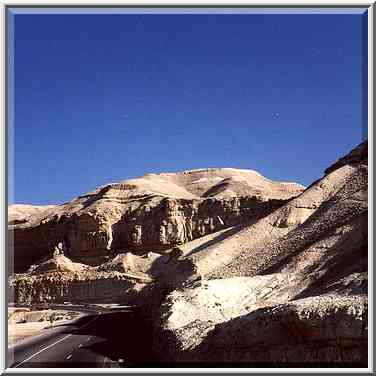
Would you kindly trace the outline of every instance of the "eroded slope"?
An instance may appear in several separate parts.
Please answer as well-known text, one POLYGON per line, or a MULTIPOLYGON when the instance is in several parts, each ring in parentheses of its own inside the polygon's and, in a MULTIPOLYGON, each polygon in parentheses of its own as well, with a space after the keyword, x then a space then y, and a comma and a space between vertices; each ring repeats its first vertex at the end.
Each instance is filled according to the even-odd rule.
POLYGON ((143 177, 106 185, 64 204, 55 206, 34 214, 27 221, 10 226, 14 241, 15 267, 16 271, 24 271, 32 264, 49 254, 56 245, 61 243, 65 255, 73 260, 89 263, 93 265, 101 263, 115 252, 131 251, 136 254, 151 251, 162 251, 176 244, 182 244, 200 237, 254 218, 262 217, 302 191, 303 187, 298 184, 273 182, 250 170, 222 169, 191 170, 174 174, 150 174, 143 177))
POLYGON ((223 233, 200 244, 186 245, 187 257, 195 262, 201 275, 210 281, 198 281, 193 285, 171 292, 162 303, 155 327, 156 348, 160 357, 165 360, 196 361, 241 361, 252 365, 259 362, 273 363, 306 364, 311 362, 365 365, 367 361, 367 329, 368 325, 367 280, 367 215, 367 143, 363 143, 327 171, 324 177, 310 186, 300 195, 265 217, 241 228, 234 228, 227 234, 223 233))

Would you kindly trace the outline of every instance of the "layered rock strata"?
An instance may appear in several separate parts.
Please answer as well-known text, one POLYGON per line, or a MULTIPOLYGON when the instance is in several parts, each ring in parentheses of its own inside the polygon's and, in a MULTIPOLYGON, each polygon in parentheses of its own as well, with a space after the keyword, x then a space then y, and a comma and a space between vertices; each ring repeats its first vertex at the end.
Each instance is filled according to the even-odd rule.
POLYGON ((146 289, 151 282, 148 278, 116 272, 106 273, 95 273, 75 274, 60 272, 56 272, 50 275, 40 275, 36 276, 22 275, 16 275, 10 282, 10 295, 15 303, 20 304, 53 303, 62 303, 66 301, 76 303, 117 303, 137 305, 142 304, 146 297, 146 289), (141 291, 145 291, 145 295, 141 295, 141 291))
POLYGON ((103 262, 103 257, 124 250, 140 253, 152 250, 161 252, 177 244, 182 244, 227 227, 265 216, 291 198, 299 194, 304 188, 298 184, 273 182, 252 171, 229 169, 209 169, 173 174, 149 175, 142 178, 107 185, 67 203, 49 208, 24 219, 20 222, 11 222, 9 238, 14 246, 14 263, 16 272, 25 271, 29 265, 36 262, 47 255, 57 244, 61 243, 65 255, 74 260, 93 263, 103 262))

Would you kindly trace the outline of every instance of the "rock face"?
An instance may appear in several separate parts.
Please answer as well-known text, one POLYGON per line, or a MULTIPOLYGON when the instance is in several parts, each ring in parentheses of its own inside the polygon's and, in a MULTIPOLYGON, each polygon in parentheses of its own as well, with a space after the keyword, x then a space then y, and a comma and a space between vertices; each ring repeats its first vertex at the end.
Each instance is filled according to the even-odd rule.
POLYGON ((56 273, 51 276, 41 276, 37 277, 23 276, 19 276, 11 282, 11 289, 10 296, 14 295, 14 300, 17 304, 54 303, 61 303, 68 301, 78 303, 116 303, 138 305, 144 301, 145 297, 140 293, 150 281, 135 277, 124 275, 120 273, 104 273, 93 276, 87 275, 84 278, 76 275, 58 274, 56 273))
POLYGON ((59 255, 36 266, 32 266, 29 273, 17 274, 10 279, 10 295, 13 301, 18 304, 53 303, 62 303, 66 301, 78 303, 102 302, 132 304, 140 304, 143 300, 152 281, 148 276, 140 273, 136 274, 117 271, 115 267, 99 268, 73 262, 64 256, 59 255), (140 292, 144 289, 145 295, 140 292))
POLYGON ((365 366, 367 362, 367 238, 367 144, 363 143, 327 170, 323 178, 311 185, 300 195, 263 218, 254 221, 244 228, 236 227, 230 231, 204 240, 199 239, 186 246, 187 257, 197 266, 199 274, 210 281, 203 280, 188 288, 170 292, 162 303, 155 324, 155 348, 160 359, 186 361, 245 362, 251 365, 257 363, 339 363, 365 366))
POLYGON ((209 241, 205 247, 196 243, 191 247, 187 244, 186 251, 199 267, 201 274, 209 278, 221 278, 237 276, 251 276, 295 268, 300 271, 306 268, 311 268, 310 263, 317 263, 324 262, 329 255, 338 254, 339 251, 326 251, 339 248, 339 244, 345 241, 352 242, 348 247, 344 244, 341 248, 350 254, 346 258, 351 265, 352 261, 351 251, 363 256, 357 259, 364 261, 363 247, 367 247, 367 216, 368 210, 367 153, 361 154, 359 150, 364 150, 366 144, 362 144, 355 149, 363 156, 363 160, 358 160, 353 164, 345 164, 325 175, 319 180, 308 187, 305 191, 265 217, 253 221, 247 226, 240 227, 209 241))
POLYGON ((117 255, 112 259, 98 266, 93 266, 75 262, 63 255, 57 255, 38 264, 32 265, 26 273, 19 273, 11 276, 9 281, 11 301, 17 304, 60 303, 67 301, 80 304, 93 303, 118 303, 130 305, 142 306, 153 298, 160 299, 161 294, 198 278, 196 267, 191 261, 151 252, 145 255, 140 256, 129 253, 117 255))
POLYGON ((277 289, 280 293, 283 288, 289 287, 289 283, 293 283, 295 278, 292 274, 288 279, 285 274, 277 273, 276 274, 251 278, 245 277, 237 277, 207 281, 205 280, 197 281, 187 287, 172 291, 163 302, 160 308, 160 315, 157 319, 155 336, 156 340, 155 345, 158 351, 158 357, 166 361, 181 360, 188 360, 187 353, 197 347, 215 327, 215 325, 248 313, 258 308, 284 301, 288 301, 291 297, 288 293, 275 295, 277 289))
POLYGON ((230 361, 250 363, 278 363, 303 364, 307 367, 311 363, 351 365, 363 366, 367 364, 368 306, 366 297, 357 295, 346 296, 337 296, 326 295, 306 298, 269 308, 261 309, 218 325, 207 336, 197 349, 187 357, 192 360, 219 361, 223 362, 230 361))
MULTIPOLYGON (((115 251, 124 250, 140 253, 148 251, 162 251, 176 244, 182 244, 218 230, 264 216, 291 198, 302 192, 303 188, 300 184, 272 182, 251 170, 221 169, 209 169, 188 171, 174 174, 151 174, 144 177, 107 185, 65 204, 54 206, 33 215, 22 221, 10 222, 11 241, 14 246, 14 263, 16 272, 25 271, 29 266, 44 257, 58 242, 63 244, 64 254, 73 260, 94 263, 103 262, 103 257, 115 251)), ((15 210, 11 207, 10 212, 15 210)))

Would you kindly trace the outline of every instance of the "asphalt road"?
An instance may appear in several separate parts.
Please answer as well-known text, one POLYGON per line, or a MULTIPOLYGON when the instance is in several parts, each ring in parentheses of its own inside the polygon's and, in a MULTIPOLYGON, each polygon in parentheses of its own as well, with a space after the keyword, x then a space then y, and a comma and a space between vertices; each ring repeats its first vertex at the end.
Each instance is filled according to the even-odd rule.
MULTIPOLYGON (((60 324, 56 322, 53 328, 46 333, 29 338, 13 346, 8 348, 8 361, 9 367, 24 367, 28 368, 35 367, 116 367, 144 366, 152 360, 147 349, 152 345, 150 335, 145 327, 132 310, 112 310, 97 308, 85 308, 74 306, 69 306, 64 309, 80 311, 82 316, 73 320, 60 324)), ((61 306, 55 308, 62 308, 61 306)))

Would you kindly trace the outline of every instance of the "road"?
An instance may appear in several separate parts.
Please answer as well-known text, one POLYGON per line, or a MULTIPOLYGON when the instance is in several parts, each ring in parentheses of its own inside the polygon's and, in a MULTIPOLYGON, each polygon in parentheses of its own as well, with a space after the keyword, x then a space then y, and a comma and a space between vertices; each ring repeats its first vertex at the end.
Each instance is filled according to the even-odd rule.
POLYGON ((82 316, 74 320, 60 324, 56 322, 53 328, 46 333, 27 339, 9 348, 8 353, 9 367, 29 368, 34 367, 114 367, 122 367, 137 366, 137 364, 144 364, 151 360, 147 350, 151 337, 133 311, 124 309, 120 310, 111 310, 99 308, 86 308, 69 306, 64 309, 81 311, 82 316))

